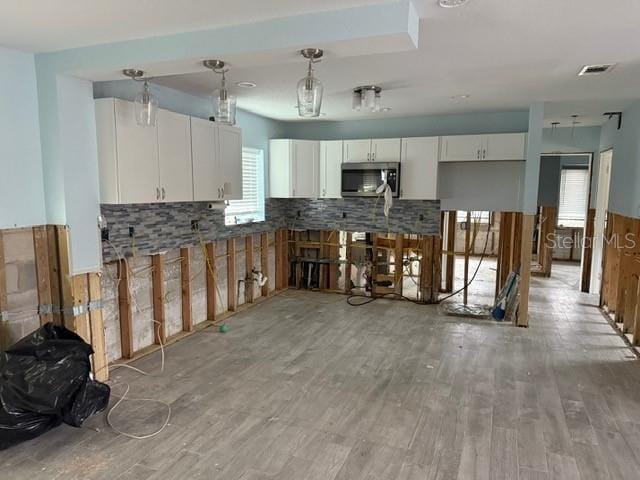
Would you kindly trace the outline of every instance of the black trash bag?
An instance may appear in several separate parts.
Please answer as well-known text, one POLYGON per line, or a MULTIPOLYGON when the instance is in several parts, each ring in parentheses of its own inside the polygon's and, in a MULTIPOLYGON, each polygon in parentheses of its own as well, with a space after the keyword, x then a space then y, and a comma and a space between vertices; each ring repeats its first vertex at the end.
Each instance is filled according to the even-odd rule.
POLYGON ((81 337, 63 327, 47 323, 0 354, 0 450, 40 435, 64 422, 77 428, 91 415, 105 409, 109 400, 110 390, 107 385, 92 380, 89 375, 91 370, 90 356, 93 352, 92 347, 84 342, 81 337))

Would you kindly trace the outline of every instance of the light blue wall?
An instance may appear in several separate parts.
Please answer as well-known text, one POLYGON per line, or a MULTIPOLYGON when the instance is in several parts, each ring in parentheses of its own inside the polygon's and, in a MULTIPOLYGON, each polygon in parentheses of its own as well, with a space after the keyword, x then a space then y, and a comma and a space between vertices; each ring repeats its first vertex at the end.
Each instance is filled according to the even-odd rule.
POLYGON ((565 153, 599 153, 600 145, 601 126, 595 126, 593 127, 576 127, 575 129, 568 127, 562 127, 554 129, 546 128, 543 131, 543 140, 542 151, 547 154, 554 153, 560 154, 565 153))
POLYGON ((542 150, 543 140, 544 110, 544 103, 539 102, 531 105, 529 113, 526 162, 525 167, 524 184, 522 202, 522 210, 525 214, 532 215, 537 212, 538 194, 540 171, 540 163, 542 150))
POLYGON ((37 225, 46 223, 42 165, 35 65, 33 55, 0 47, 0 117, 0 182, 0 229, 37 225))
POLYGON ((617 130, 617 119, 613 119, 604 124, 602 128, 600 143, 600 150, 613 149, 611 184, 609 200, 609 211, 630 217, 640 218, 640 101, 635 103, 625 110, 623 116, 623 125, 621 130, 617 130))
POLYGON ((523 111, 509 112, 478 113, 447 115, 439 115, 342 121, 318 121, 286 122, 283 138, 319 140, 373 138, 381 138, 467 134, 498 133, 511 133, 526 132, 528 128, 528 111, 523 111))

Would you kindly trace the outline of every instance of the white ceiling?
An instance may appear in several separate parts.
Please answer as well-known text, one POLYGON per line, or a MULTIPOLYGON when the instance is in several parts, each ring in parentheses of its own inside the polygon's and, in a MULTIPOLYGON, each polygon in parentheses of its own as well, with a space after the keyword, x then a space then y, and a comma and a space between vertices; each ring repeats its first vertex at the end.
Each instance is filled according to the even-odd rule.
POLYGON ((92 45, 233 25, 251 23, 281 17, 381 3, 386 0, 177 0, 2 0, 0 19, 0 45, 32 52, 45 52, 92 45))
MULTIPOLYGON (((548 101, 546 120, 571 125, 571 114, 578 114, 583 125, 600 124, 603 111, 622 109, 640 96, 640 49, 636 40, 640 35, 640 2, 636 0, 469 0, 468 5, 455 9, 441 9, 435 0, 415 0, 415 4, 421 18, 420 44, 418 50, 395 53, 343 56, 329 49, 325 59, 317 67, 317 76, 325 85, 324 111, 328 120, 365 118, 350 109, 350 89, 361 84, 380 84, 383 88, 383 102, 393 111, 373 115, 377 117, 526 109, 533 101, 548 101), (584 64, 618 62, 611 73, 597 77, 577 77, 576 73, 584 64), (450 97, 469 93, 468 100, 450 97)), ((57 0, 53 2, 23 0, 14 2, 5 1, 0 18, 0 45, 35 51, 46 51, 220 26, 254 22, 276 17, 378 3, 378 0, 202 0, 57 0)), ((231 62, 230 81, 250 80, 259 84, 254 90, 236 89, 240 107, 270 117, 286 120, 297 120, 295 105, 295 84, 304 74, 304 65, 290 52, 281 56, 255 56, 251 61, 231 62)), ((157 78, 156 82, 198 95, 209 95, 217 82, 209 71, 157 78)), ((198 67, 191 66, 183 72, 194 72, 198 67)))

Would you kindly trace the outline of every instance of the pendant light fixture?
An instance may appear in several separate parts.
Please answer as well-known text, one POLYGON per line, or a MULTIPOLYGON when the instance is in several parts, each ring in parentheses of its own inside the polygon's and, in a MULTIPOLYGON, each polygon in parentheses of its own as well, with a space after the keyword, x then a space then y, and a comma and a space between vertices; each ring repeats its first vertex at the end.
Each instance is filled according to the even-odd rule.
POLYGON ((371 112, 377 112, 381 110, 381 106, 380 104, 382 87, 373 85, 368 85, 364 86, 361 86, 354 88, 353 93, 352 109, 358 111, 367 110, 371 112))
POLYGON ((230 95, 226 87, 226 74, 229 70, 227 67, 225 70, 225 63, 220 60, 206 60, 202 63, 205 67, 211 69, 213 72, 222 76, 220 89, 215 92, 214 103, 214 117, 217 122, 234 125, 235 123, 237 99, 234 95, 230 95))
POLYGON ((321 82, 313 76, 313 64, 319 62, 323 54, 323 50, 315 48, 308 48, 301 50, 301 55, 309 61, 308 66, 307 76, 299 81, 297 87, 298 109, 299 116, 304 117, 319 117, 321 108, 323 93, 323 86, 321 82))
POLYGON ((136 123, 140 126, 156 126, 156 121, 159 104, 158 99, 151 93, 148 78, 143 78, 145 73, 141 70, 133 69, 125 69, 122 73, 135 81, 143 81, 143 89, 135 98, 134 102, 136 123))

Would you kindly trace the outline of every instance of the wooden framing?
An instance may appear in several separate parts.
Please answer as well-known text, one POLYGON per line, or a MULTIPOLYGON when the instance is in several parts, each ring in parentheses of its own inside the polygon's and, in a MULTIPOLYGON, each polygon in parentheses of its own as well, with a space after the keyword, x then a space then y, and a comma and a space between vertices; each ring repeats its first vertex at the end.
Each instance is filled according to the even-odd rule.
POLYGON ((447 221, 446 226, 447 231, 446 238, 446 244, 445 248, 446 254, 446 270, 444 291, 448 293, 453 292, 455 275, 455 246, 457 222, 457 211, 447 211, 446 216, 447 221))
MULTIPOLYGON (((37 288, 38 296, 39 308, 44 306, 53 307, 50 279, 50 274, 49 259, 47 231, 46 226, 37 226, 32 228, 36 271, 37 288)), ((53 315, 52 311, 40 311, 40 321, 41 325, 53 321, 53 315)))
POLYGON ((129 286, 130 278, 130 274, 126 260, 119 260, 118 265, 118 276, 119 280, 118 289, 119 320, 120 324, 121 349, 123 359, 132 359, 134 354, 131 295, 129 286))
POLYGON ((164 254, 157 254, 152 256, 152 282, 153 298, 154 328, 154 343, 166 343, 167 334, 166 333, 165 300, 164 268, 165 262, 164 254))
POLYGON ((327 241, 329 242, 327 249, 329 258, 333 261, 329 265, 328 271, 329 279, 329 290, 333 291, 338 290, 338 285, 339 267, 338 263, 339 257, 339 247, 337 246, 339 238, 339 231, 333 230, 328 233, 327 241))
MULTIPOLYGON (((0 231, 0 314, 8 310, 6 278, 5 265, 4 244, 2 231, 0 231)), ((2 342, 0 342, 0 346, 2 346, 2 342)))
MULTIPOLYGON (((261 271, 264 277, 268 279, 269 277, 269 241, 267 232, 261 232, 261 247, 260 251, 261 257, 261 271)), ((261 288, 261 294, 264 298, 270 295, 269 287, 269 282, 267 281, 261 288)))
POLYGON ((69 317, 73 316, 74 327, 74 331, 88 343, 91 344, 91 339, 88 310, 86 308, 89 302, 88 287, 86 275, 79 275, 72 277, 72 289, 73 307, 74 313, 64 313, 69 317))
POLYGON ((54 324, 62 325, 62 318, 60 310, 62 304, 60 286, 60 277, 58 255, 58 242, 57 227, 53 225, 48 225, 46 228, 48 249, 49 278, 52 306, 52 320, 54 324))
POLYGON ((352 265, 352 233, 348 232, 346 235, 346 244, 345 248, 346 254, 345 275, 344 286, 344 290, 347 295, 352 293, 351 283, 352 265))
POLYGON ((245 277, 244 279, 245 303, 253 303, 254 301, 253 269, 254 261, 254 243, 253 234, 245 236, 245 277))
POLYGON ((105 335, 102 308, 98 306, 102 299, 100 274, 96 273, 87 273, 89 303, 94 306, 89 309, 89 323, 91 342, 94 352, 92 359, 92 367, 95 378, 99 381, 104 381, 108 380, 108 366, 105 335))
MULTIPOLYGON (((469 282, 469 258, 471 247, 471 212, 467 211, 466 221, 465 236, 464 266, 463 301, 464 305, 467 305, 468 301, 468 290, 467 286, 469 282)), ((474 237, 474 244, 475 242, 475 235, 474 237)))
POLYGON ((64 326, 73 331, 77 331, 73 311, 74 300, 73 297, 73 284, 70 272, 69 242, 68 227, 59 225, 56 226, 57 250, 58 253, 57 257, 60 291, 60 298, 59 302, 62 312, 62 321, 64 326))
MULTIPOLYGON (((192 257, 191 252, 191 248, 188 247, 180 249, 181 277, 181 302, 182 324, 182 331, 189 332, 193 330, 193 323, 191 303, 192 298, 191 279, 191 263, 192 257)), ((205 258, 205 269, 207 268, 205 258)))
POLYGON ((516 319, 516 325, 522 327, 528 327, 529 296, 531 271, 531 263, 533 244, 533 234, 535 223, 535 215, 522 215, 521 243, 520 252, 521 256, 520 263, 520 281, 519 288, 520 296, 518 312, 516 319))
POLYGON ((403 265, 404 253, 403 245, 404 235, 402 234, 397 234, 395 238, 394 259, 394 287, 396 295, 401 296, 403 295, 403 275, 404 263, 403 265))
POLYGON ((207 320, 212 322, 216 320, 216 284, 217 280, 215 277, 216 271, 216 244, 212 242, 205 245, 204 252, 204 257, 206 273, 206 290, 207 312, 207 320))
POLYGON ((581 291, 585 293, 589 293, 593 258, 593 245, 595 241, 594 234, 595 236, 595 218, 596 210, 591 208, 588 211, 587 215, 585 231, 583 242, 583 257, 582 268, 581 291))
POLYGON ((235 262, 236 250, 235 239, 229 239, 227 242, 227 276, 228 310, 233 312, 237 310, 237 303, 238 289, 236 279, 236 266, 235 262))
POLYGON ((553 240, 555 233, 557 221, 557 208, 555 207, 545 206, 541 208, 540 231, 538 254, 538 262, 540 265, 539 273, 546 278, 551 276, 554 245, 555 243, 553 240))

